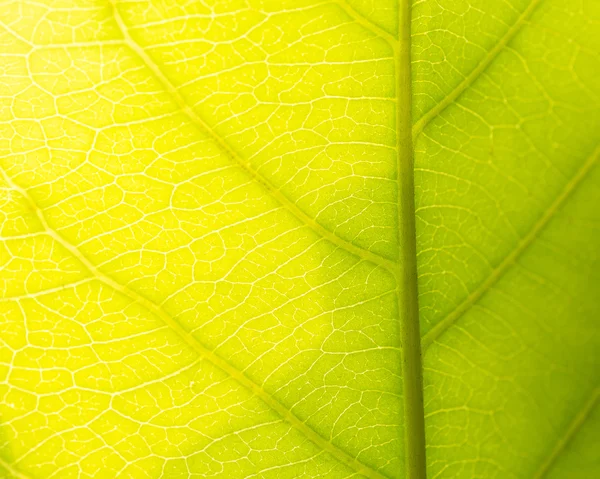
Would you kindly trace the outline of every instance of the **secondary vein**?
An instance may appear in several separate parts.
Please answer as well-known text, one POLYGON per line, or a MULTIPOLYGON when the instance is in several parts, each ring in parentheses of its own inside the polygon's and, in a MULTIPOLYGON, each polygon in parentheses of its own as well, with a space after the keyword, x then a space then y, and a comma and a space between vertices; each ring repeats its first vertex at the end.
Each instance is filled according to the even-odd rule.
POLYGON ((472 85, 497 57, 500 53, 516 35, 525 24, 540 4, 542 0, 532 0, 528 6, 517 19, 513 25, 504 35, 491 51, 487 53, 474 70, 441 101, 424 114, 415 124, 412 128, 413 132, 413 139, 417 137, 425 128, 428 124, 450 105, 470 86, 472 85))
POLYGON ((251 177, 265 188, 273 198, 283 206, 302 223, 308 226, 319 235, 337 246, 362 259, 369 261, 387 269, 391 274, 395 272, 397 266, 396 262, 357 246, 345 240, 322 226, 291 201, 273 184, 265 177, 259 173, 246 161, 219 135, 205 122, 187 102, 176 87, 147 53, 130 35, 129 30, 117 8, 115 0, 110 0, 113 8, 113 15, 124 39, 125 44, 134 52, 152 73, 179 108, 191 121, 194 125, 211 137, 225 154, 251 177))
POLYGON ((357 23, 376 35, 386 40, 392 48, 396 48, 399 40, 392 34, 375 23, 368 19, 352 7, 347 0, 336 0, 335 3, 348 15, 357 23))
POLYGON ((536 479, 542 479, 550 471, 556 460, 569 444, 585 422, 594 409, 600 397, 600 388, 595 388, 591 396, 586 402, 582 408, 569 425, 563 437, 558 441, 548 457, 542 464, 540 468, 534 477, 536 479))
POLYGON ((15 479, 29 479, 31 478, 20 471, 1 457, 0 458, 0 466, 7 470, 14 478, 15 479))
POLYGON ((422 349, 426 349, 480 299, 488 291, 497 283, 534 241, 566 202, 596 164, 600 155, 600 146, 598 146, 572 178, 565 186, 559 195, 546 211, 533 226, 526 236, 521 239, 513 250, 491 273, 486 280, 449 314, 432 328, 422 339, 422 349))
POLYGON ((397 97, 396 123, 397 137, 398 220, 398 235, 401 260, 398 269, 398 312, 400 319, 400 331, 402 347, 402 365, 405 430, 405 463, 407 479, 422 479, 426 478, 424 410, 423 397, 421 351, 418 302, 414 180, 414 166, 412 136, 412 93, 411 70, 411 0, 399 0, 399 44, 396 55, 397 97))
POLYGON ((182 325, 159 305, 125 285, 120 284, 110 276, 100 270, 75 246, 66 239, 49 224, 42 210, 34 201, 26 190, 13 182, 4 170, 0 169, 0 175, 10 187, 22 195, 38 218, 47 235, 59 244, 81 263, 91 276, 103 284, 120 293, 145 309, 160 319, 176 333, 198 356, 203 358, 228 375, 259 398, 293 427, 305 435, 308 439, 342 463, 370 479, 390 479, 361 462, 323 437, 267 392, 263 387, 255 382, 213 351, 207 347, 194 336, 184 329, 182 325))

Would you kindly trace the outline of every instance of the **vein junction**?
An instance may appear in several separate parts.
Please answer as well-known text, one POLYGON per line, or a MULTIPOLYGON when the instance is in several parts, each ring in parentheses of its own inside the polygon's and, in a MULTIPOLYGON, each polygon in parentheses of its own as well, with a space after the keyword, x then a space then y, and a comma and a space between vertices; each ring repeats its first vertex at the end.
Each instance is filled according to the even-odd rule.
MULTIPOLYGON (((424 62, 414 62, 415 74, 411 82, 408 2, 402 2, 400 40, 343 1, 240 10, 188 11, 181 4, 161 10, 135 2, 54 11, 46 16, 43 4, 30 4, 36 28, 15 21, 5 26, 11 48, 0 53, 8 66, 2 81, 16 92, 9 108, 15 119, 0 130, 5 186, 0 189, 3 207, 0 310, 11 333, 3 336, 9 374, 0 391, 11 451, 0 453, 14 469, 59 475, 70 467, 89 475, 97 463, 77 458, 58 464, 55 460, 64 443, 81 445, 81 458, 101 452, 108 475, 138 477, 141 470, 190 474, 211 471, 223 477, 256 477, 256 470, 279 477, 397 477, 405 466, 408 478, 425 476, 419 321, 417 301, 415 217, 420 228, 421 308, 425 347, 436 344, 428 356, 428 418, 434 475, 437 450, 455 451, 458 463, 478 474, 501 459, 462 457, 466 450, 444 443, 437 417, 468 412, 490 432, 491 439, 509 443, 495 422, 502 407, 465 385, 474 376, 519 404, 520 379, 488 360, 482 367, 477 358, 506 354, 506 364, 522 354, 479 339, 465 312, 476 310, 478 327, 506 326, 516 346, 528 337, 520 314, 492 311, 494 322, 486 322, 483 298, 498 296, 502 277, 521 275, 528 251, 537 247, 594 175, 596 153, 579 169, 542 148, 555 139, 532 138, 528 113, 514 108, 521 98, 510 96, 512 73, 548 111, 544 131, 557 131, 562 110, 518 37, 533 21, 538 1, 503 26, 498 44, 487 48, 471 72, 446 70, 454 52, 443 52, 449 61, 431 66, 443 79, 461 77, 452 85, 437 85, 442 93, 420 89, 424 62), (504 197, 552 206, 528 223, 514 224, 515 208, 504 197), (467 357, 440 336, 448 329, 481 354, 467 357), (547 182, 539 190, 509 158, 536 169, 547 182), (505 260, 475 247, 500 244, 515 245, 505 260), (460 307, 433 327, 438 311, 452 310, 448 304, 460 307), (66 32, 79 14, 93 20, 66 32), (417 175, 419 209, 414 212, 413 173, 417 175), (421 120, 413 128, 410 109, 415 104, 421 120), (481 414, 465 397, 486 403, 481 414), (449 365, 456 364, 466 373, 458 380, 449 365), (492 115, 480 106, 499 99, 492 115), (417 139, 417 168, 413 168, 413 137, 417 139), (507 155, 498 144, 521 148, 507 155), (497 75, 503 65, 510 65, 511 75, 497 75), (31 444, 29 432, 42 439, 31 444)), ((415 29, 412 40, 421 53, 439 32, 415 29)), ((416 6, 414 24, 450 15, 416 6)), ((577 90, 587 78, 582 73, 563 80, 577 90)), ((584 48, 566 53, 575 71, 584 48)), ((464 52, 470 56, 479 39, 465 38, 464 52)), ((463 19, 482 13, 470 8, 463 19)))

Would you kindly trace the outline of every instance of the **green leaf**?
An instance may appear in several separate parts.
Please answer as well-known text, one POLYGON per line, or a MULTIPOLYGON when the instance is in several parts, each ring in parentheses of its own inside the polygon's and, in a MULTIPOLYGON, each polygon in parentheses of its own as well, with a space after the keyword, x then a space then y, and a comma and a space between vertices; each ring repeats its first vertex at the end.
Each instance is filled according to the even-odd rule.
POLYGON ((173 2, 165 0, 0 0, 0 478, 333 478, 589 478, 599 476, 600 266, 600 146, 600 2, 593 0, 393 0, 246 0, 173 2))

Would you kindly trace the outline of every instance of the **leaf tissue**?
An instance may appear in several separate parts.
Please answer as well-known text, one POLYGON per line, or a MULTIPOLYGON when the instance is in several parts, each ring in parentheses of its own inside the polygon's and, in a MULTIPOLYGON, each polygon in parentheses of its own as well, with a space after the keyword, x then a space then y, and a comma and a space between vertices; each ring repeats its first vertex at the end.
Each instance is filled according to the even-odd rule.
POLYGON ((539 478, 588 479, 600 476, 600 175, 600 1, 587 0, 0 0, 0 477, 4 479, 310 479, 539 478))

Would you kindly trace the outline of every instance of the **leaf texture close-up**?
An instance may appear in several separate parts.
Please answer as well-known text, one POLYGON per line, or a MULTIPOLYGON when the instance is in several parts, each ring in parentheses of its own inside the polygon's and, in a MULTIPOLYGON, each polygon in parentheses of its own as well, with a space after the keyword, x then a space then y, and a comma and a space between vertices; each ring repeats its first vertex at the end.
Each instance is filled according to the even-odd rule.
POLYGON ((600 113, 600 1, 589 0, 0 0, 0 479, 246 479, 342 479, 505 478, 591 479, 600 476, 600 113))

